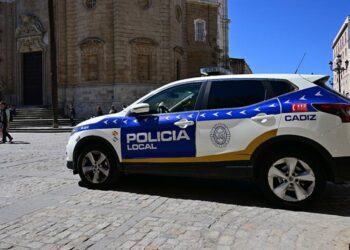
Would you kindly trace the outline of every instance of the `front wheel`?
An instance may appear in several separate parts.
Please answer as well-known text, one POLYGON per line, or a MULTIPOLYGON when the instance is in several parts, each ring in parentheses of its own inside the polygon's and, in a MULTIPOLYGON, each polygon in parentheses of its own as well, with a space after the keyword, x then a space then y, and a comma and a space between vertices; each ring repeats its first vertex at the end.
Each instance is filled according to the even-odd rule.
POLYGON ((111 186, 116 180, 118 176, 117 164, 117 160, 111 151, 102 145, 98 144, 85 147, 80 153, 78 157, 78 171, 83 184, 91 188, 103 189, 111 186))
POLYGON ((304 153, 294 152, 277 152, 261 163, 260 167, 259 182, 266 196, 275 204, 283 207, 300 208, 310 204, 323 190, 326 184, 325 177, 320 161, 312 155, 308 155, 304 153))

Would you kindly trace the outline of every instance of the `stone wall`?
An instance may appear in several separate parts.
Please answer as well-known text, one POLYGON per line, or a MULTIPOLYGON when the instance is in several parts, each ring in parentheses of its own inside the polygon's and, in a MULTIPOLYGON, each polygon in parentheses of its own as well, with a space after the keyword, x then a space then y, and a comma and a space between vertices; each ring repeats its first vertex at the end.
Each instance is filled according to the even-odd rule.
MULTIPOLYGON (((190 3, 186 0, 154 0, 150 1, 128 0, 110 0, 96 1, 96 5, 89 8, 84 0, 56 0, 55 4, 58 65, 59 102, 62 109, 72 102, 77 106, 77 112, 86 117, 93 114, 96 105, 102 105, 105 110, 113 104, 119 107, 123 104, 128 104, 158 86, 177 80, 199 75, 199 67, 214 66, 218 64, 217 34, 218 10, 218 4, 190 3), (194 41, 194 19, 203 18, 207 23, 207 41, 198 43, 194 41)), ((35 51, 39 49, 43 51, 43 79, 44 105, 51 106, 49 27, 47 5, 47 1, 31 0, 19 0, 11 4, 1 4, 0 13, 0 25, 6 26, 0 34, 0 38, 5 36, 6 43, 0 43, 0 57, 5 59, 7 67, 0 67, 0 79, 6 82, 7 99, 18 105, 23 104, 22 61, 18 46, 20 38, 16 32, 40 25, 38 37, 33 40, 36 44, 35 51), (31 22, 26 23, 21 20, 23 15, 34 18, 31 22), (7 6, 5 11, 3 6, 7 6)), ((23 51, 30 51, 32 44, 23 51)))
POLYGON ((90 86, 85 84, 73 86, 63 87, 59 87, 59 104, 61 111, 68 115, 68 105, 73 104, 77 113, 77 117, 82 118, 88 118, 95 115, 97 105, 101 106, 104 113, 107 113, 113 104, 118 111, 122 110, 123 105, 129 105, 141 97, 158 87, 158 85, 150 84, 132 84, 128 83, 122 84, 119 84, 112 85, 98 85, 100 86, 92 85, 90 86))
POLYGON ((218 66, 219 52, 217 44, 217 26, 218 10, 218 6, 213 4, 206 4, 195 2, 187 2, 186 12, 187 26, 187 37, 188 45, 187 49, 188 53, 188 72, 187 77, 193 77, 200 76, 200 68, 205 67, 214 66, 218 66), (195 20, 199 19, 205 21, 206 36, 204 41, 195 41, 195 20))

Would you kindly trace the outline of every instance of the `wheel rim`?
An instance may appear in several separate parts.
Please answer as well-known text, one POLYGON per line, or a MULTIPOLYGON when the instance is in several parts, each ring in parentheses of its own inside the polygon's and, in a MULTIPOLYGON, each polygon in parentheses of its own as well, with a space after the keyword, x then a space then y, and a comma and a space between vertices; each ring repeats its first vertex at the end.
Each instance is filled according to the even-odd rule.
POLYGON ((86 179, 90 182, 96 184, 100 184, 104 182, 105 182, 109 175, 110 171, 110 163, 108 159, 105 154, 99 151, 89 151, 84 157, 82 163, 82 171, 86 179))
POLYGON ((268 174, 268 179, 269 185, 274 194, 284 201, 293 202, 299 202, 304 200, 308 198, 313 192, 315 187, 316 179, 313 171, 308 164, 301 160, 296 158, 288 157, 290 158, 283 158, 274 163, 270 168, 268 174))

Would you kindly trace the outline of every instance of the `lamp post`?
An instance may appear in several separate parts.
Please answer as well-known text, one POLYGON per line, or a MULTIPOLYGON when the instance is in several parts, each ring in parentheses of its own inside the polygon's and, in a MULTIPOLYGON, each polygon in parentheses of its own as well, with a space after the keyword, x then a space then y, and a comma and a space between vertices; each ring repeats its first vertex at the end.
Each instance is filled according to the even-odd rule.
POLYGON ((331 60, 329 64, 332 71, 337 73, 338 77, 339 91, 340 94, 341 92, 341 73, 348 69, 349 63, 349 62, 347 59, 345 62, 345 67, 343 66, 343 62, 341 58, 341 55, 337 55, 336 62, 335 61, 336 65, 334 68, 333 60, 332 62, 331 60))

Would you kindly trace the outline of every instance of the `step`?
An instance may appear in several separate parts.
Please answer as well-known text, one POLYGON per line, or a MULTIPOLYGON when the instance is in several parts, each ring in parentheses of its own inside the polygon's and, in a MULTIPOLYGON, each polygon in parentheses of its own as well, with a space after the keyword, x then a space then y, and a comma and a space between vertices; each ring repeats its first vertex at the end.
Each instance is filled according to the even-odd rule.
POLYGON ((37 128, 39 127, 30 127, 28 128, 16 128, 10 129, 10 133, 69 133, 73 130, 72 129, 71 127, 63 127, 59 128, 45 127, 37 128))

